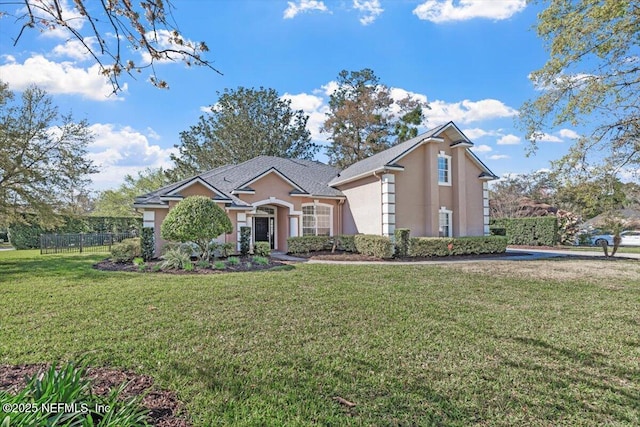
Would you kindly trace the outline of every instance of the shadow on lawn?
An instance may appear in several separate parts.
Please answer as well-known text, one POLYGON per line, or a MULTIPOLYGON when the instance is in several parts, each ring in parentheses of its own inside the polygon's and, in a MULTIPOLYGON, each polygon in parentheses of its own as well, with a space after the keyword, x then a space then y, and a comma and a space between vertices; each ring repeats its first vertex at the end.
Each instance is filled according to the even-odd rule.
POLYGON ((100 272, 91 268, 93 264, 104 257, 103 255, 93 255, 77 255, 55 256, 45 255, 29 258, 10 258, 0 259, 0 275, 5 280, 10 280, 14 277, 24 276, 25 274, 34 275, 44 274, 43 275, 63 276, 77 278, 99 277, 100 272))
POLYGON ((638 391, 638 381, 640 377, 640 370, 629 366, 613 363, 606 354, 596 351, 582 351, 559 347, 543 340, 524 337, 507 338, 502 336, 502 340, 510 340, 525 347, 522 354, 533 355, 533 359, 503 359, 503 363, 510 368, 525 371, 523 377, 531 375, 537 378, 543 377, 540 387, 551 388, 557 400, 553 402, 536 401, 537 396, 530 395, 520 398, 523 407, 552 404, 558 411, 556 415, 560 420, 573 411, 574 416, 584 418, 584 413, 592 414, 588 418, 600 424, 622 424, 637 425, 640 415, 640 391, 638 391), (599 396, 595 402, 594 394, 599 396))
POLYGON ((397 381, 391 376, 383 383, 371 379, 372 371, 359 372, 356 377, 343 371, 351 369, 347 366, 338 367, 316 366, 308 357, 294 357, 267 366, 248 366, 241 361, 210 360, 196 366, 175 361, 171 364, 175 374, 184 378, 197 378, 208 391, 218 399, 208 409, 212 417, 211 422, 236 418, 240 413, 246 422, 273 423, 304 419, 323 425, 469 425, 477 421, 475 415, 446 396, 435 391, 424 378, 415 378, 404 381, 397 381), (344 400, 355 403, 353 407, 345 404, 344 400), (263 414, 271 414, 268 419, 263 414))

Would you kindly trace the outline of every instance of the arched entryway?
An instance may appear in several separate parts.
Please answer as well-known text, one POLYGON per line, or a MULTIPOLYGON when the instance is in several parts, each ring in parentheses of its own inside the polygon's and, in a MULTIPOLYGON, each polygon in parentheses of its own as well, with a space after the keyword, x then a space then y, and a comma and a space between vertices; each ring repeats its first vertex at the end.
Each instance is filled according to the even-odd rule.
POLYGON ((253 238, 253 243, 260 242, 269 242, 271 249, 275 249, 275 245, 277 233, 277 206, 269 205, 263 205, 256 208, 252 216, 253 238))

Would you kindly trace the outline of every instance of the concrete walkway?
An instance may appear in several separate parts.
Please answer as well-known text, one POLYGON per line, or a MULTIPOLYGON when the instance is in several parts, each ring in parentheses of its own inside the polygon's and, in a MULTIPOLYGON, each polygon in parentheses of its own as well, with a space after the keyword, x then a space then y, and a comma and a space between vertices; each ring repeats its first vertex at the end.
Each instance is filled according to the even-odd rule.
MULTIPOLYGON (((506 252, 512 256, 506 257, 502 256, 488 257, 484 257, 476 259, 460 259, 444 257, 431 260, 417 261, 368 261, 326 260, 301 258, 277 252, 272 253, 272 257, 282 261, 297 262, 306 262, 310 264, 331 264, 354 265, 427 265, 453 263, 467 263, 480 262, 503 261, 521 261, 568 257, 577 257, 584 256, 604 259, 603 251, 581 251, 557 249, 530 249, 508 248, 506 252)), ((640 260, 640 253, 618 253, 615 258, 630 258, 640 260)))

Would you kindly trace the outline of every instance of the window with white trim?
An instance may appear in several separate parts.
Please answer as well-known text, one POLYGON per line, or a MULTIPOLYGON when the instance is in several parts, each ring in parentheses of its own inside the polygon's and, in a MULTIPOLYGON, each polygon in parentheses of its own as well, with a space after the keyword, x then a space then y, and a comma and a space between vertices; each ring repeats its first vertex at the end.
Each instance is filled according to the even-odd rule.
POLYGON ((303 218, 302 231, 303 236, 331 236, 331 206, 318 204, 312 204, 302 206, 303 218))
POLYGON ((438 156, 438 181, 440 185, 451 185, 451 156, 445 155, 443 151, 438 156))
POLYGON ((452 222, 452 211, 442 208, 439 211, 439 237, 453 237, 452 222))

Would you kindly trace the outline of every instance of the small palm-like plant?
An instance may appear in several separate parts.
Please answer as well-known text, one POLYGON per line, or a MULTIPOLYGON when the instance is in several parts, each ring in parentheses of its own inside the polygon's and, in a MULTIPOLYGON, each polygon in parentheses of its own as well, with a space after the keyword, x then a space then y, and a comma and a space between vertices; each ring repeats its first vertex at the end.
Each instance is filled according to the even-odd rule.
POLYGON ((147 426, 147 410, 141 407, 139 398, 122 399, 121 395, 127 383, 124 383, 107 397, 103 397, 92 394, 89 381, 85 377, 87 364, 84 360, 77 364, 70 362, 57 369, 55 363, 45 372, 34 375, 29 381, 26 387, 14 395, 0 390, 0 427, 20 426, 83 427, 87 426, 104 427, 129 426, 134 427, 147 426), (10 409, 16 407, 16 412, 10 409))
POLYGON ((191 263, 191 253, 180 247, 173 247, 166 251, 163 257, 164 261, 161 265, 163 269, 180 269, 184 268, 191 263))

